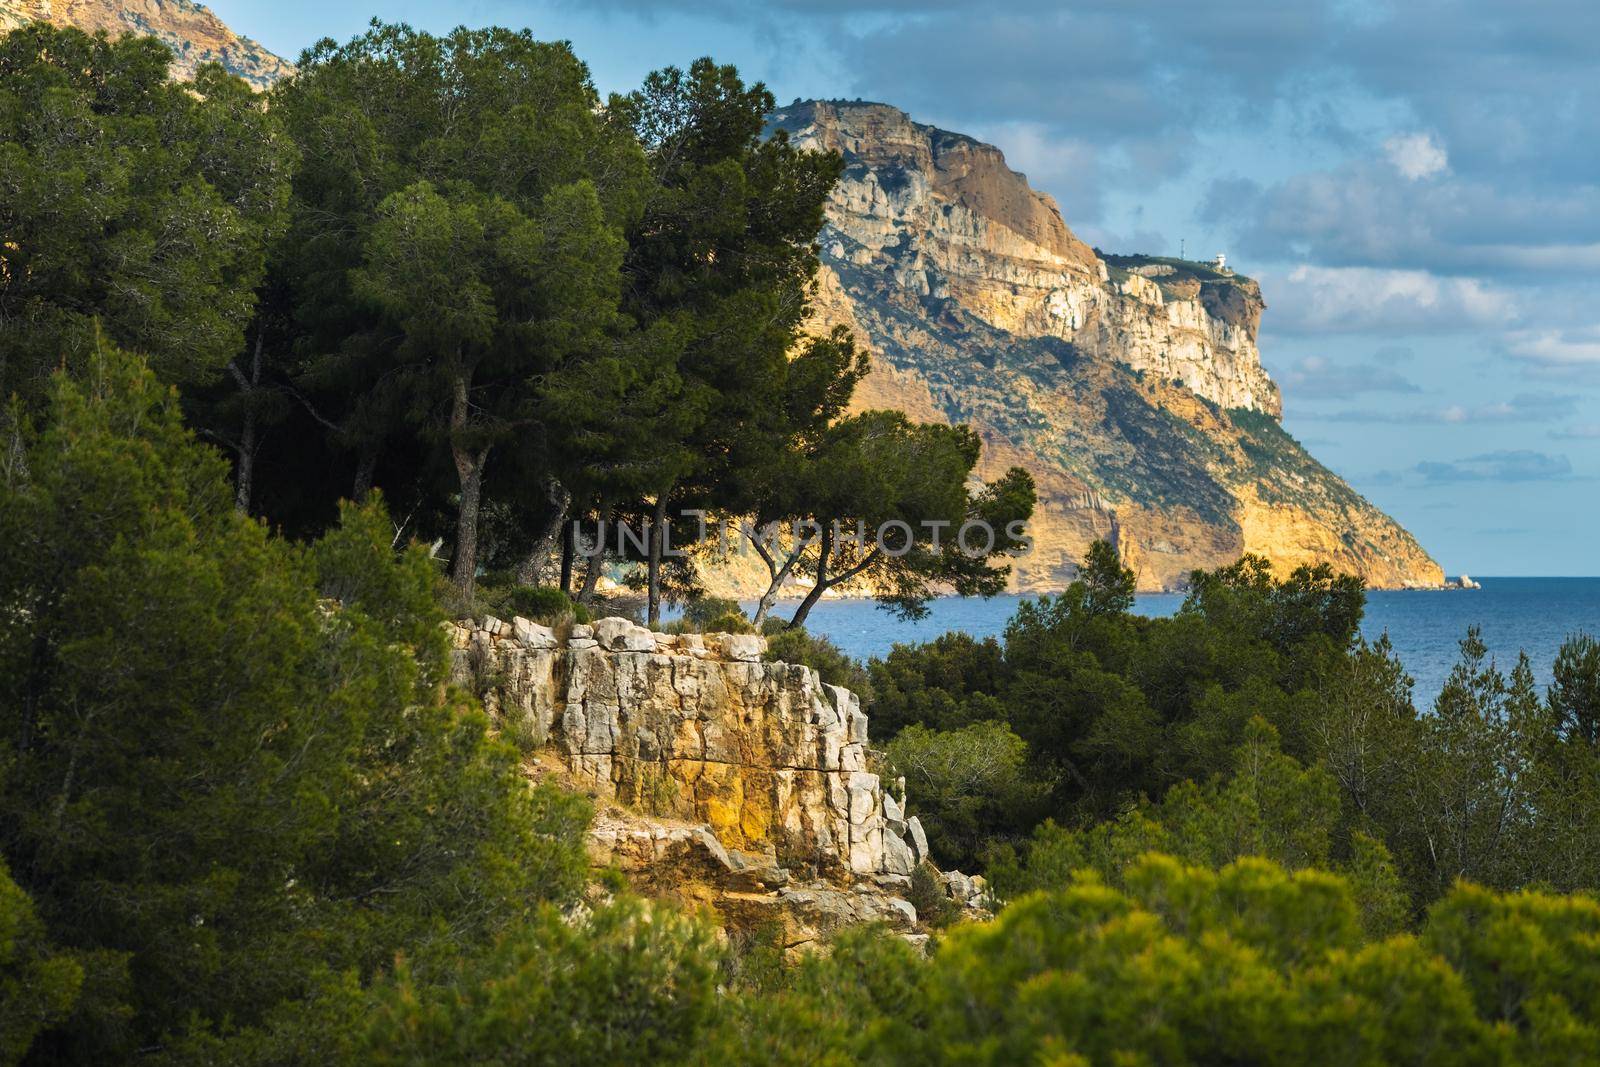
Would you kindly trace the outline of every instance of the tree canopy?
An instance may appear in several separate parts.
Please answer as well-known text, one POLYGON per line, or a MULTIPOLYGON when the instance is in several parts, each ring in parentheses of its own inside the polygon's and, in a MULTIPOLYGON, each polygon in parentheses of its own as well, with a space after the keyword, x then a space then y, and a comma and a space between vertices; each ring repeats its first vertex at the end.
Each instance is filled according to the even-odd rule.
POLYGON ((156 40, 129 35, 114 41, 40 23, 28 25, 0 38, 0 394, 42 401, 50 374, 61 365, 81 366, 94 349, 97 331, 144 354, 165 381, 188 384, 209 382, 240 352, 264 273, 266 246, 283 227, 296 148, 261 99, 215 64, 202 65, 192 86, 168 81, 171 52, 156 40))

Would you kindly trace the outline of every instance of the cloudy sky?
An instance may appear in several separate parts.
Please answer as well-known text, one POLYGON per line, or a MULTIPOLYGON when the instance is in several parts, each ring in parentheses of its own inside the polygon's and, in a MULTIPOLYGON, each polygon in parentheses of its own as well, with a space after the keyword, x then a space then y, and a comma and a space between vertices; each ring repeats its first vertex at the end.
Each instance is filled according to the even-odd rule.
POLYGON ((796 97, 858 97, 894 103, 921 120, 993 141, 1036 186, 1054 194, 1078 234, 1106 250, 1209 256, 1218 251, 1262 283, 1268 303, 1262 339, 1263 360, 1285 389, 1287 427, 1320 458, 1411 529, 1451 574, 1600 574, 1600 144, 1600 4, 1592 0, 1210 0, 1088 0, 999 4, 974 0, 779 0, 761 5, 730 0, 516 0, 455 4, 376 0, 361 5, 305 0, 217 0, 211 5, 233 27, 290 58, 318 36, 350 37, 374 14, 429 29, 501 23, 572 41, 603 90, 632 88, 648 70, 709 54, 769 83, 782 103, 796 97))

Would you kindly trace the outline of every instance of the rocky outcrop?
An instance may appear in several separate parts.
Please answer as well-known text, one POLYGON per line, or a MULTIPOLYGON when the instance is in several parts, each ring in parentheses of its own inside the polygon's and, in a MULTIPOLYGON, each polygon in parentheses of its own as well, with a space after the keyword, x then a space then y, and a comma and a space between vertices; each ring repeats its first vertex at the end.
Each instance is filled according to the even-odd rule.
MULTIPOLYGON (((910 930, 918 917, 904 895, 918 862, 930 862, 921 828, 873 768, 866 716, 855 693, 824 682, 811 667, 764 661, 765 639, 750 634, 661 635, 617 617, 572 627, 564 636, 526 619, 454 623, 452 680, 475 691, 504 730, 530 753, 556 763, 566 783, 589 792, 601 805, 591 839, 597 863, 620 866, 646 891, 698 901, 740 925, 781 918, 792 946, 824 938, 842 923, 879 920, 910 930)), ((958 881, 962 904, 979 905, 983 889, 958 881)))
POLYGON ((174 50, 174 74, 181 79, 191 79, 199 65, 215 61, 259 90, 294 70, 292 66, 249 38, 238 36, 205 6, 186 0, 0 0, 0 33, 32 21, 45 21, 56 25, 74 27, 91 34, 102 31, 114 38, 128 32, 157 38, 174 50))
MULTIPOLYGON (((1015 592, 1050 592, 1070 582, 1089 543, 1100 537, 1115 542, 1146 591, 1181 587, 1191 569, 1224 566, 1248 551, 1267 557, 1279 571, 1324 561, 1377 587, 1438 584, 1443 573, 1408 533, 1305 452, 1281 427, 1279 391, 1261 367, 1256 339, 1265 302, 1255 281, 1209 263, 1097 253, 1072 234, 1054 200, 1031 189, 992 146, 913 122, 902 111, 880 104, 811 101, 782 108, 770 121, 801 145, 843 152, 846 168, 820 238, 823 265, 814 307, 813 328, 847 327, 874 355, 873 371, 857 391, 856 408, 895 408, 921 420, 968 423, 986 444, 978 475, 990 479, 1019 464, 1034 474, 1041 498, 1030 531, 1036 547, 1012 567, 1015 592)), ((717 592, 747 594, 761 577, 731 572, 709 576, 717 592)))
POLYGON ((1224 407, 1281 412, 1278 390, 1261 366, 1255 338, 1264 303, 1255 282, 1190 263, 1183 277, 1162 285, 1111 267, 1070 231, 1054 199, 1030 188, 1024 176, 1009 169, 1000 150, 965 136, 912 122, 905 113, 884 104, 813 102, 795 103, 772 116, 772 127, 786 129, 797 146, 841 151, 848 167, 831 200, 821 242, 826 269, 847 265, 892 278, 898 288, 932 302, 950 301, 990 326, 1019 338, 1057 338, 1085 354, 1117 361, 1133 369, 1184 383, 1191 391, 1224 407))

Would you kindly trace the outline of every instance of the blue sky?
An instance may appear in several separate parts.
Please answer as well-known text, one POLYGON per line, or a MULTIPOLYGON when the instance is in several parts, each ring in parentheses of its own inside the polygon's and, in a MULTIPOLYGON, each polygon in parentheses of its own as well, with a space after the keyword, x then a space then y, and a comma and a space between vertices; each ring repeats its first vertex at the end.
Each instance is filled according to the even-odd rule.
POLYGON ((708 54, 770 84, 777 97, 861 97, 897 104, 918 119, 993 141, 1034 184, 1058 197, 1070 226, 1106 250, 1208 256, 1218 251, 1262 282, 1268 305, 1262 339, 1263 360, 1285 390, 1286 425, 1313 453, 1410 528, 1450 573, 1596 575, 1600 520, 1600 5, 1591 0, 1250 0, 1078 0, 1074 3, 874 0, 487 2, 450 5, 376 0, 360 5, 289 0, 220 0, 212 6, 230 26, 290 58, 318 36, 351 37, 374 15, 432 30, 499 23, 574 42, 602 90, 631 89, 651 69, 708 54))

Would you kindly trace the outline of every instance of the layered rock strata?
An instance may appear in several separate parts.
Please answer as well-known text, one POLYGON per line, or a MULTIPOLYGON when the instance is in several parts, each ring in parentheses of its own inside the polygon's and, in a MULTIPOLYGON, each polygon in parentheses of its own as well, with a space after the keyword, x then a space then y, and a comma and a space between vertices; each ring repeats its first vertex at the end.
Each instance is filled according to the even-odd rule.
MULTIPOLYGON (((787 889, 791 871, 805 872, 836 885, 876 879, 907 883, 917 862, 929 858, 921 827, 871 767, 867 718, 855 693, 823 681, 811 667, 762 660, 766 641, 755 635, 661 635, 617 617, 573 627, 565 637, 526 619, 454 623, 453 681, 479 694, 487 709, 525 748, 557 758, 575 784, 630 815, 628 820, 597 823, 601 852, 636 856, 659 849, 705 851, 731 876, 750 868, 771 868, 767 892, 787 889)), ((732 878, 762 884, 765 875, 747 874, 732 878)))
MULTIPOLYGON (((1301 564, 1327 563, 1379 587, 1438 585, 1443 573, 1411 535, 1315 460, 1281 427, 1279 391, 1262 367, 1256 339, 1265 303, 1257 283, 1216 263, 1100 253, 1074 236, 1054 199, 1031 188, 994 146, 918 123, 891 106, 858 102, 796 101, 770 119, 799 145, 842 152, 847 169, 828 206, 813 329, 847 328, 874 354, 872 373, 857 391, 856 408, 896 408, 919 420, 970 424, 986 443, 978 475, 990 479, 1019 464, 1033 473, 1041 494, 1031 531, 1037 547, 1013 569, 1014 592, 1050 592, 1070 582, 1090 541, 1103 537, 1116 543, 1146 591, 1182 587, 1190 570, 1225 565, 1247 552, 1265 555, 1281 574, 1301 564)), ((765 575, 722 563, 707 576, 719 594, 755 595, 765 575)))

